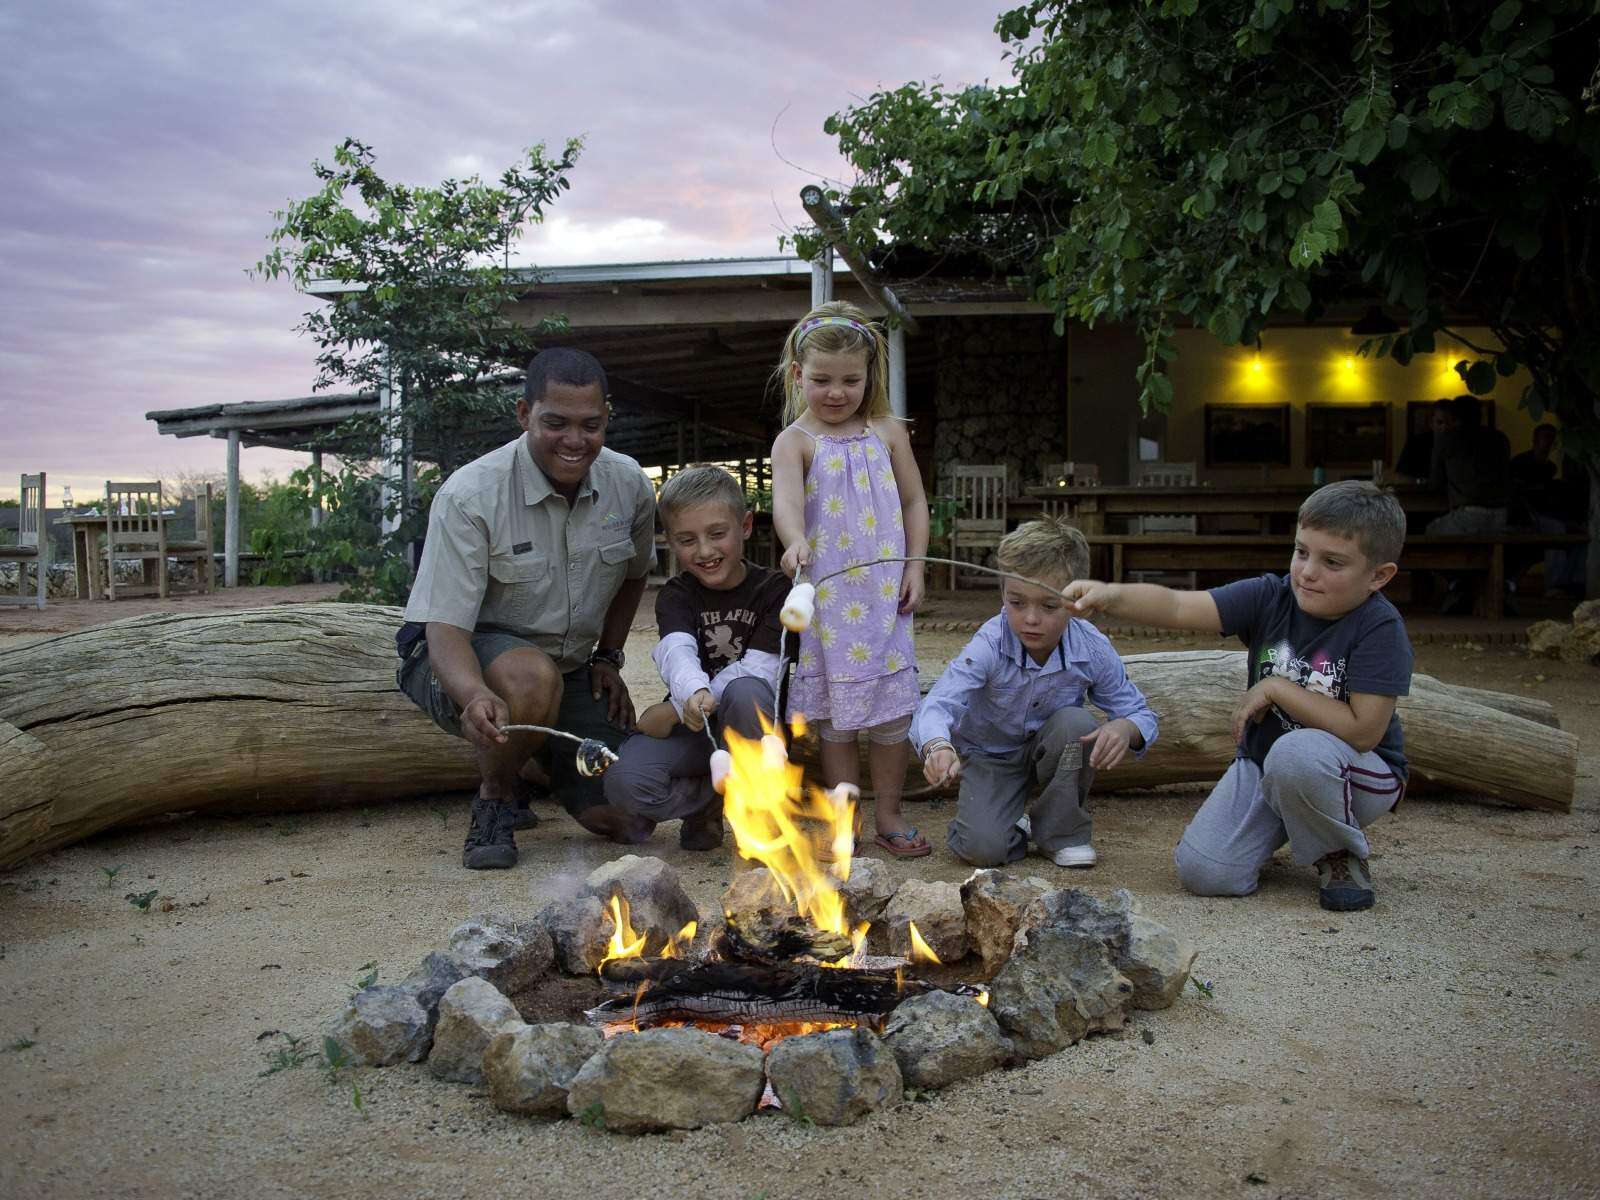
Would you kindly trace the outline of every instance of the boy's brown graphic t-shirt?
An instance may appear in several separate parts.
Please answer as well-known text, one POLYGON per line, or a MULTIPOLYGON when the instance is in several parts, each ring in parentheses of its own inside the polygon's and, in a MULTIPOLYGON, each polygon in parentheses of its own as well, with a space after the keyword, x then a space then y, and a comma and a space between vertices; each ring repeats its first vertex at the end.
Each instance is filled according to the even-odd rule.
POLYGON ((682 632, 694 636, 702 669, 712 678, 752 649, 779 655, 782 630, 779 617, 791 583, 781 572, 746 562, 746 578, 734 589, 716 590, 705 587, 689 572, 680 573, 664 584, 655 602, 659 636, 682 632))

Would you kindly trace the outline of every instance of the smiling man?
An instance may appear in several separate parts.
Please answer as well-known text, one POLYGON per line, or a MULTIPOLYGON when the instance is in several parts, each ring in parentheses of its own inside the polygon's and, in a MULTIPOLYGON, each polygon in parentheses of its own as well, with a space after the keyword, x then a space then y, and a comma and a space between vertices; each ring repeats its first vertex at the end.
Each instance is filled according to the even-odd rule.
MULTIPOLYGON (((508 868, 518 861, 513 830, 536 822, 513 802, 520 774, 545 741, 544 735, 499 732, 507 724, 542 724, 616 745, 635 717, 621 671, 625 641, 654 558, 654 492, 636 461, 603 447, 609 411, 605 373, 597 360, 583 351, 562 348, 542 352, 531 361, 516 416, 526 434, 460 468, 442 485, 431 506, 426 544, 397 642, 402 661, 397 677, 400 688, 441 727, 473 743, 481 779, 462 860, 468 869, 508 868)), ((629 844, 649 837, 653 824, 606 806, 600 780, 578 775, 569 742, 551 747, 550 771, 557 798, 583 828, 629 844)))

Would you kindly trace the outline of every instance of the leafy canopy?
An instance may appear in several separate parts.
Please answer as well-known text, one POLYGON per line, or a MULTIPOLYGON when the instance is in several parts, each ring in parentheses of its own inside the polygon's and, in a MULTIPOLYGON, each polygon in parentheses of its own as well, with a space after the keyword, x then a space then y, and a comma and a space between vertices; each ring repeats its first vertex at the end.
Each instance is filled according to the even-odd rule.
POLYGON ((1134 321, 1146 337, 1141 403, 1166 407, 1173 392, 1162 367, 1176 354, 1170 332, 1179 321, 1203 326, 1225 343, 1254 342, 1271 317, 1314 316, 1333 300, 1378 299, 1408 312, 1408 331, 1370 347, 1403 363, 1449 336, 1467 352, 1457 367, 1471 391, 1482 393, 1523 364, 1535 380, 1523 403, 1563 417, 1569 447, 1600 453, 1600 349, 1594 264, 1595 212, 1600 189, 1600 124, 1595 101, 1599 22, 1595 0, 1262 0, 1203 4, 1196 0, 1042 0, 1002 13, 996 26, 1015 68, 1011 83, 957 88, 915 83, 873 95, 825 123, 859 177, 842 195, 851 240, 872 255, 880 239, 956 257, 973 257, 1024 283, 1064 321, 1134 321), (1469 345, 1457 330, 1487 325, 1505 350, 1469 345))
POLYGON ((582 143, 568 140, 559 157, 548 157, 544 145, 533 146, 491 186, 475 176, 427 187, 392 183, 378 174, 372 148, 348 138, 334 150, 332 165, 313 163, 319 190, 275 213, 270 249, 251 272, 256 278, 290 281, 302 292, 335 284, 339 294, 307 311, 296 328, 318 346, 316 389, 338 388, 371 393, 390 383, 404 400, 395 412, 345 426, 326 441, 343 459, 343 469, 319 475, 297 473, 292 482, 307 494, 319 490, 333 517, 305 535, 315 564, 348 567, 356 578, 347 598, 400 600, 410 584, 405 547, 423 531, 431 487, 407 485, 385 515, 399 523, 395 534, 378 538, 380 464, 371 460, 384 436, 403 440, 415 456, 436 463, 442 476, 506 438, 513 398, 496 374, 526 364, 540 334, 566 328, 560 318, 529 328, 507 318, 507 310, 537 273, 509 265, 512 246, 569 184, 582 143))

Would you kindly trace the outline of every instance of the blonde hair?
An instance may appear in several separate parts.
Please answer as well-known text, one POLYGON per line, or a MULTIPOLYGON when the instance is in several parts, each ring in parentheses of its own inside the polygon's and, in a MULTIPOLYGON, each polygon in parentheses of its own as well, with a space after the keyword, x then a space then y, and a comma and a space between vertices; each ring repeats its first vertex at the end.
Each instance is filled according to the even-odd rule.
POLYGON ((795 377, 794 366, 803 363, 805 353, 811 351, 832 354, 862 353, 866 356, 867 373, 866 386, 860 413, 867 419, 887 417, 891 412, 888 390, 888 343, 882 329, 854 305, 844 301, 832 301, 816 306, 791 328, 785 338, 782 353, 773 377, 784 390, 783 422, 790 425, 806 412, 803 386, 795 377))
POLYGON ((1064 519, 1045 518, 1025 523, 1000 541, 996 554, 996 565, 1002 570, 1048 582, 1058 582, 1061 586, 1088 575, 1090 570, 1090 550, 1083 533, 1064 519))
POLYGON ((696 464, 674 474, 663 486, 658 497, 657 508, 664 528, 685 509, 708 503, 724 503, 736 518, 742 518, 746 510, 746 499, 733 475, 725 469, 714 465, 696 464))

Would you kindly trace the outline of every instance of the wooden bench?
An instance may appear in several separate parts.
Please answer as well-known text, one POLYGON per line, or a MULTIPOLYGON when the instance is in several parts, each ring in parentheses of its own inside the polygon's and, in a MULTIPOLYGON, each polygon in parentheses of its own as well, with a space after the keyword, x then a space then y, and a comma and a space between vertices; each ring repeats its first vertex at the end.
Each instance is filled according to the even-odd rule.
MULTIPOLYGON (((1107 579, 1121 583, 1131 570, 1229 571, 1241 575, 1254 571, 1287 571, 1293 542, 1279 535, 1200 535, 1173 533, 1169 534, 1096 534, 1086 536, 1091 548, 1109 547, 1111 561, 1107 579)), ((1485 574, 1487 578, 1480 599, 1481 614, 1495 619, 1504 615, 1505 560, 1507 548, 1539 551, 1588 544, 1589 534, 1508 533, 1496 535, 1408 536, 1400 561, 1401 570, 1429 570, 1485 574)))

